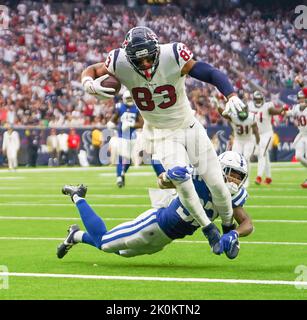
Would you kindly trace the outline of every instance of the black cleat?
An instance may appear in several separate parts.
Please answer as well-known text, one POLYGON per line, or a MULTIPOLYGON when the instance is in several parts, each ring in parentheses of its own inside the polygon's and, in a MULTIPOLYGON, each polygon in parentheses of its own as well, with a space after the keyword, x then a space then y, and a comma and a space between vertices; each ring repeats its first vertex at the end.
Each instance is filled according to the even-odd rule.
POLYGON ((75 186, 71 185, 64 185, 62 189, 62 193, 66 195, 68 195, 72 198, 75 194, 82 198, 86 198, 85 197, 87 191, 87 187, 82 184, 80 185, 75 186))
POLYGON ((212 223, 210 223, 210 224, 203 228, 202 227, 202 231, 207 239, 211 248, 212 248, 213 253, 217 254, 218 256, 220 253, 220 232, 216 225, 212 223))
POLYGON ((72 247, 73 245, 77 244, 73 239, 74 234, 78 231, 80 230, 79 226, 75 224, 73 225, 71 225, 68 230, 67 229, 68 234, 66 238, 63 243, 60 244, 57 248, 57 257, 60 259, 62 259, 72 247))

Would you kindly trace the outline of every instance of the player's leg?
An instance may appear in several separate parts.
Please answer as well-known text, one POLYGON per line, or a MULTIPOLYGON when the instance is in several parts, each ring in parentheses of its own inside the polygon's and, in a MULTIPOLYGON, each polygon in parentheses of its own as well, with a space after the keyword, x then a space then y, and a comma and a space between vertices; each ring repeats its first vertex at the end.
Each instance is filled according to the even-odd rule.
POLYGON ((232 151, 239 152, 237 153, 243 154, 243 145, 242 141, 240 141, 236 139, 234 139, 234 142, 232 147, 232 151))
MULTIPOLYGON (((246 140, 248 141, 244 141, 244 143, 242 143, 243 147, 243 155, 245 158, 247 162, 248 170, 249 174, 251 171, 250 158, 251 158, 253 151, 255 147, 254 141, 250 141, 246 140)), ((249 184, 249 175, 244 185, 245 188, 247 188, 249 184)))
POLYGON ((63 193, 71 197, 72 200, 76 205, 80 214, 80 216, 87 231, 87 233, 80 230, 78 226, 75 225, 70 227, 68 231, 68 235, 64 242, 58 246, 57 252, 57 256, 61 258, 70 250, 72 246, 80 242, 88 244, 96 247, 101 250, 101 238, 107 231, 106 227, 103 221, 94 211, 85 200, 86 191, 87 189, 83 185, 79 186, 71 186, 67 185, 63 187, 63 193))
POLYGON ((265 176, 266 174, 265 184, 270 184, 272 182, 271 167, 270 156, 269 149, 266 153, 265 158, 265 176))
POLYGON ((109 253, 115 253, 125 257, 130 257, 138 255, 149 254, 162 250, 166 244, 170 243, 173 239, 168 238, 160 228, 157 221, 157 209, 150 209, 140 215, 135 219, 131 221, 123 223, 115 227, 103 235, 101 245, 102 250, 109 253))
MULTIPOLYGON (((185 181, 180 181, 172 180, 176 188, 180 201, 202 228, 203 233, 207 238, 211 247, 213 248, 214 253, 219 252, 219 240, 220 236, 218 230, 212 222, 209 219, 200 201, 191 178, 185 181)), ((191 164, 186 148, 186 140, 188 140, 185 130, 179 129, 171 136, 165 139, 156 140, 154 143, 155 152, 158 158, 161 162, 166 171, 172 169, 177 166, 181 167, 185 167, 191 164)), ((189 142, 193 145, 193 140, 189 142)))
POLYGON ((268 142, 266 138, 266 134, 262 134, 261 136, 260 134, 259 152, 258 157, 257 176, 255 182, 257 184, 261 184, 262 180, 262 177, 264 173, 265 167, 265 154, 267 142, 268 142))
POLYGON ((301 137, 299 141, 296 143, 295 148, 295 156, 298 161, 304 166, 307 167, 307 143, 306 138, 301 137))
POLYGON ((217 208, 221 217, 223 224, 228 225, 232 224, 233 213, 230 193, 225 184, 220 164, 215 150, 212 143, 207 135, 206 131, 202 125, 197 121, 192 129, 187 129, 187 147, 188 153, 193 165, 197 170, 199 175, 203 178, 211 192, 214 204, 217 208))

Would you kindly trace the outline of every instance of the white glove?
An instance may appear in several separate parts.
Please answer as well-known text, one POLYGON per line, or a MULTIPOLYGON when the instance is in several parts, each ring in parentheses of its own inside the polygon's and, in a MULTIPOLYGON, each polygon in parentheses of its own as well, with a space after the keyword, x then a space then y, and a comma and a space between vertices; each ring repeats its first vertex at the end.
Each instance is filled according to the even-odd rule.
POLYGON ((236 114, 237 111, 242 111, 242 109, 245 105, 244 104, 239 97, 235 96, 231 96, 233 97, 230 97, 225 106, 225 109, 222 114, 223 116, 231 114, 231 113, 236 114))
POLYGON ((106 74, 94 80, 91 77, 87 76, 82 78, 82 83, 84 90, 88 93, 92 95, 96 95, 98 98, 103 99, 107 99, 112 98, 115 96, 109 93, 115 93, 115 89, 113 88, 101 87, 101 82, 109 77, 109 76, 110 75, 106 74))

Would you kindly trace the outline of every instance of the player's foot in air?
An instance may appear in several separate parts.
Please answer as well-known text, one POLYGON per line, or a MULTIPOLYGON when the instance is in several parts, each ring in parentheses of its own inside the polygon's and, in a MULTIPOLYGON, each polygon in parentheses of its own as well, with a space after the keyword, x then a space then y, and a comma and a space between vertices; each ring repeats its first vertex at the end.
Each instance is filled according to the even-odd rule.
POLYGON ((121 188, 125 186, 125 177, 126 176, 122 175, 117 177, 117 181, 116 183, 119 188, 121 188))
POLYGON ((262 181, 262 178, 259 176, 257 176, 255 180, 255 184, 260 185, 262 181))
POLYGON ((264 182, 264 183, 268 185, 272 183, 272 179, 267 177, 264 182))
POLYGON ((80 185, 75 186, 73 185, 64 185, 62 189, 62 193, 71 197, 71 200, 75 194, 82 198, 85 198, 87 190, 87 187, 82 184, 80 185))
POLYGON ((301 185, 302 188, 307 188, 307 178, 301 185))
POLYGON ((220 254, 220 238, 221 238, 219 229, 217 228, 215 224, 211 223, 210 224, 203 228, 202 229, 203 232, 208 241, 210 246, 212 249, 213 253, 218 254, 220 254))
POLYGON ((57 257, 60 259, 62 259, 75 244, 78 244, 74 241, 74 237, 73 239, 75 233, 80 230, 79 226, 75 224, 73 225, 71 225, 68 230, 67 229, 68 234, 66 238, 63 243, 60 244, 57 248, 57 257))

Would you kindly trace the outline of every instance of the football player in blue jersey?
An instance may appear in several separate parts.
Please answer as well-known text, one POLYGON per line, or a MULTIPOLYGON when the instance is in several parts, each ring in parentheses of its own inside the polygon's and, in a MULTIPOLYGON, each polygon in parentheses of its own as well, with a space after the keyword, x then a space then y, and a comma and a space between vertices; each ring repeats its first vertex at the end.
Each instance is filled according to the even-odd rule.
MULTIPOLYGON (((64 194, 69 195, 78 208, 82 220, 87 232, 81 231, 77 225, 69 226, 67 238, 57 248, 57 258, 63 258, 72 247, 78 243, 82 242, 96 247, 104 252, 113 253, 126 257, 131 257, 146 254, 150 254, 160 251, 173 240, 183 238, 188 235, 192 235, 200 226, 183 205, 178 196, 162 190, 160 196, 152 200, 153 208, 146 211, 133 220, 119 225, 108 231, 103 221, 93 210, 85 200, 87 189, 84 185, 76 186, 65 185, 62 190, 64 194)), ((202 230, 207 239, 213 252, 217 254, 225 253, 228 258, 233 259, 239 254, 239 237, 248 236, 253 230, 253 224, 243 207, 248 195, 243 186, 248 176, 248 169, 245 157, 233 151, 227 151, 219 156, 225 182, 232 196, 233 216, 238 224, 234 223, 230 226, 222 224, 223 234, 220 239, 218 234, 218 242, 202 230)), ((159 175, 159 184, 161 188, 174 188, 173 179, 184 180, 192 177, 195 188, 208 217, 212 221, 216 219, 219 214, 212 200, 212 196, 205 182, 194 172, 186 167, 176 167, 159 175)))
POLYGON ((113 129, 117 128, 118 132, 118 140, 116 146, 116 155, 118 156, 116 168, 117 180, 116 182, 119 188, 123 187, 125 184, 125 174, 128 170, 131 164, 131 156, 132 152, 136 139, 136 129, 142 128, 143 124, 143 120, 137 108, 129 91, 127 89, 123 94, 122 103, 117 103, 115 107, 115 111, 111 119, 107 124, 108 129, 113 129))

